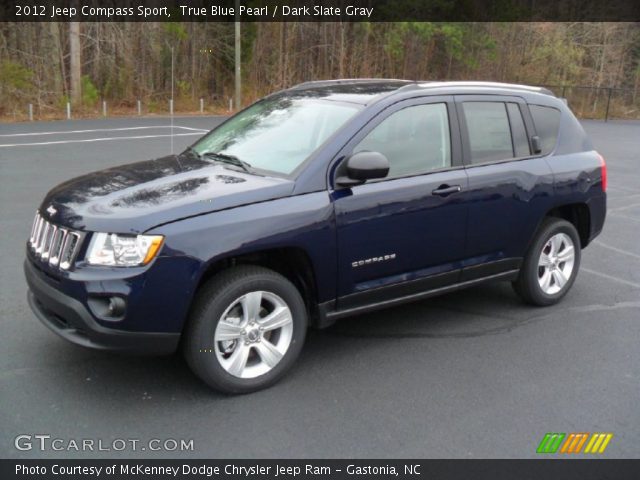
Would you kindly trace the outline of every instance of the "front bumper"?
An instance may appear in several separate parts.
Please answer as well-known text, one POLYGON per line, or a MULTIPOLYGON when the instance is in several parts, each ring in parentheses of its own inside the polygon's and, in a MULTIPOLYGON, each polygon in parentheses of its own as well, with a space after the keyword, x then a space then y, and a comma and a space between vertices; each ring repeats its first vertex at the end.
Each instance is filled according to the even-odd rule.
POLYGON ((28 298, 29 305, 40 321, 51 330, 63 338, 75 344, 90 348, 116 351, 124 353, 167 354, 175 352, 178 346, 180 338, 180 333, 136 332, 107 328, 97 323, 84 305, 78 300, 59 291, 44 281, 28 259, 24 263, 25 276, 29 287, 28 298))

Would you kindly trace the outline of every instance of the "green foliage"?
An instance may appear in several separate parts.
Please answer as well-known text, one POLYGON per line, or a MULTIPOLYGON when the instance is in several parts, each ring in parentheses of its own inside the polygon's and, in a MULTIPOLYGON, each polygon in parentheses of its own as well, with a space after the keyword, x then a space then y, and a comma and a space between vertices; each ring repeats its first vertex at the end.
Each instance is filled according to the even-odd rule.
POLYGON ((566 41, 566 39, 559 35, 548 35, 538 45, 532 46, 531 52, 532 56, 531 61, 531 65, 544 65, 546 69, 538 69, 536 72, 532 67, 531 80, 540 83, 564 83, 567 78, 578 78, 580 73, 584 52, 582 48, 575 43, 566 41))
POLYGON ((168 41, 173 44, 188 38, 188 34, 184 24, 176 22, 167 22, 162 24, 163 25, 168 41))
POLYGON ((32 81, 33 77, 33 72, 19 63, 8 60, 5 60, 0 63, 0 97, 9 97, 15 99, 25 96, 32 92, 34 86, 32 81))
POLYGON ((88 75, 84 75, 81 79, 82 104, 86 106, 94 106, 98 100, 100 96, 99 91, 93 83, 88 75))
POLYGON ((241 55, 244 63, 250 61, 257 33, 257 27, 255 23, 248 22, 242 24, 241 37, 241 55))
POLYGON ((462 59, 465 49, 464 36, 465 38, 465 31, 464 24, 456 23, 444 23, 439 26, 438 30, 443 42, 445 50, 453 56, 456 60, 462 59))
POLYGON ((425 43, 431 39, 436 32, 436 25, 432 22, 399 22, 392 23, 386 31, 383 42, 385 51, 389 54, 391 58, 398 59, 402 58, 405 53, 405 43, 411 39, 420 41, 425 43))
POLYGON ((63 95, 58 98, 56 102, 58 109, 62 110, 66 108, 67 103, 69 103, 70 99, 68 95, 63 95))
POLYGON ((189 95, 191 87, 191 82, 183 80, 178 80, 176 83, 177 88, 178 92, 178 97, 186 97, 189 95))
MULTIPOLYGON (((241 28, 242 86, 246 103, 283 86, 311 79, 364 76, 451 80, 472 79, 548 85, 613 85, 632 90, 634 97, 640 97, 640 25, 624 22, 390 22, 325 22, 313 24, 294 22, 243 22, 241 28)), ((165 112, 171 88, 171 53, 173 48, 175 94, 181 105, 192 105, 192 100, 205 96, 208 106, 218 102, 223 109, 234 88, 234 22, 175 22, 129 23, 125 22, 106 25, 89 23, 83 26, 85 33, 81 38, 83 73, 89 75, 82 78, 82 105, 95 105, 102 99, 133 104, 138 97, 144 99, 145 110, 165 112)), ((69 79, 62 76, 67 60, 67 38, 60 29, 51 30, 57 35, 39 34, 40 24, 7 24, 0 34, 0 112, 23 111, 29 102, 54 111, 63 111, 67 98, 60 95, 69 90, 69 79), (12 43, 18 42, 11 49, 1 48, 12 43)), ((392 19, 412 18, 405 13, 427 9, 435 14, 465 14, 481 8, 487 17, 508 19, 521 14, 519 2, 499 0, 485 6, 474 0, 408 0, 400 5, 396 2, 374 2, 377 14, 385 14, 392 19)), ((595 104, 596 93, 585 93, 584 107, 595 104)), ((245 0, 250 6, 258 0, 245 0)))

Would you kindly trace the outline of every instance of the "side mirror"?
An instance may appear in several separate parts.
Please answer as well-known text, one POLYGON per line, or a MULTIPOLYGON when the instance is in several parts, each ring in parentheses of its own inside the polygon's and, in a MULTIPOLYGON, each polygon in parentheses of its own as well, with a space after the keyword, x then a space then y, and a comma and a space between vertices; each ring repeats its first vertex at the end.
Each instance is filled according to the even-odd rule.
POLYGON ((533 154, 539 154, 542 152, 541 141, 538 135, 531 137, 531 143, 533 154))
POLYGON ((381 178, 385 178, 388 174, 389 170, 389 163, 386 157, 382 154, 378 152, 366 151, 362 151, 354 154, 347 158, 339 168, 340 173, 336 179, 336 184, 345 187, 359 185, 368 180, 381 178))

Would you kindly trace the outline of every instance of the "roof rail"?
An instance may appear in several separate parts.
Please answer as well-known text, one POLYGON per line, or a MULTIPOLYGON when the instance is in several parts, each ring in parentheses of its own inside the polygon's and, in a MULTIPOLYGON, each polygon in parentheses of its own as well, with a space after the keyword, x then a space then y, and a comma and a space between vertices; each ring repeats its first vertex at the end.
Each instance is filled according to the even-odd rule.
POLYGON ((364 83, 390 82, 394 82, 406 84, 414 83, 413 81, 400 79, 374 78, 345 78, 347 79, 324 80, 308 81, 293 86, 288 89, 292 90, 315 86, 326 86, 343 84, 364 83))
POLYGON ((544 94, 555 97, 555 94, 550 90, 544 87, 532 86, 517 84, 482 81, 443 81, 415 80, 398 79, 376 78, 347 78, 344 79, 308 81, 290 87, 289 90, 295 90, 310 87, 318 87, 345 84, 364 83, 373 83, 396 82, 404 90, 419 88, 460 87, 474 87, 497 88, 534 92, 544 94))
POLYGON ((461 87, 476 87, 499 88, 515 90, 520 90, 540 93, 555 97, 555 94, 550 90, 544 87, 530 86, 526 85, 496 82, 478 81, 418 81, 418 86, 427 88, 448 87, 452 86, 461 87))

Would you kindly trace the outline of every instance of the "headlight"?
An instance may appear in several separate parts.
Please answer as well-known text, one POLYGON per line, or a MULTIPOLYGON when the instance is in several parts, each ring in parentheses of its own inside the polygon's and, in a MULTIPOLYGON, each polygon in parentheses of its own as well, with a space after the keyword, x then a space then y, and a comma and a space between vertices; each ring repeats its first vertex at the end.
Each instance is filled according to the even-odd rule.
POLYGON ((159 235, 139 235, 135 236, 103 233, 94 233, 86 256, 86 262, 93 265, 116 266, 133 266, 144 265, 150 262, 158 253, 163 242, 163 236, 159 235))

